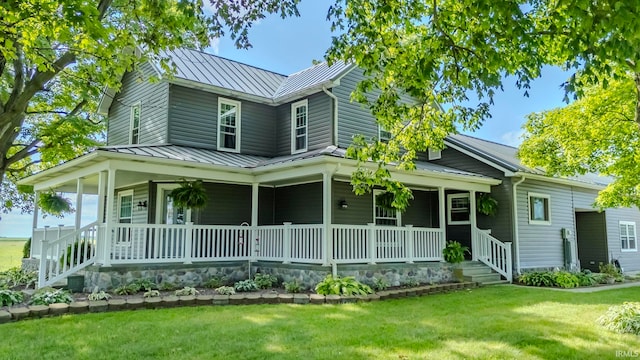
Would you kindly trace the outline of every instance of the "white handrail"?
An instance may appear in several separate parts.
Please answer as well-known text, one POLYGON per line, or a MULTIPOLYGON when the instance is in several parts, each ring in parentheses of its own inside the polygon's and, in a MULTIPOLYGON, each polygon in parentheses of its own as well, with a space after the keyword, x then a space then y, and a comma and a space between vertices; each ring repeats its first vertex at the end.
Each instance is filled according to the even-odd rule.
POLYGON ((480 261, 488 266, 506 278, 510 283, 512 280, 512 250, 510 242, 502 242, 493 237, 487 232, 474 227, 472 230, 472 251, 474 260, 480 261))

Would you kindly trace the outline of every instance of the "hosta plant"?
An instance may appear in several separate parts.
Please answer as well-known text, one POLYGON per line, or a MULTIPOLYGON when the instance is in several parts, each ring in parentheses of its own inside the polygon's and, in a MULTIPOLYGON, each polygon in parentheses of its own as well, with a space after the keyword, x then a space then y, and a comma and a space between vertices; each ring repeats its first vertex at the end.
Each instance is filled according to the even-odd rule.
POLYGON ((597 320, 599 324, 612 331, 620 333, 628 333, 638 335, 640 335, 640 302, 624 302, 623 304, 610 307, 604 315, 597 320))
POLYGON ((258 288, 263 289, 267 289, 273 287, 276 283, 277 285, 278 280, 276 276, 269 274, 257 273, 254 278, 254 281, 258 288))
POLYGON ((88 300, 93 301, 105 300, 109 300, 112 296, 104 291, 96 292, 95 291, 88 295, 88 300))
POLYGON ((69 303, 73 302, 73 298, 69 292, 63 289, 55 289, 46 287, 48 288, 42 288, 36 291, 30 300, 30 304, 35 305, 49 305, 55 303, 69 303))
POLYGON ((145 292, 144 291, 143 297, 145 298, 158 297, 160 296, 160 292, 157 290, 149 290, 145 292))
POLYGON ((15 291, 7 289, 3 289, 5 290, 0 290, 0 306, 10 306, 21 303, 24 299, 23 293, 19 291, 15 291))
POLYGON ((382 291, 386 289, 390 286, 386 279, 383 277, 379 277, 381 278, 374 278, 373 284, 373 288, 377 291, 382 291))
POLYGON ((176 290, 175 293, 176 296, 185 296, 192 295, 194 296, 199 294, 199 291, 192 287, 185 287, 182 289, 176 290))
POLYGON ((334 277, 332 275, 328 275, 321 282, 316 285, 315 292, 321 295, 345 295, 349 296, 356 295, 365 295, 373 293, 373 291, 368 285, 360 283, 353 277, 342 277, 338 276, 334 277))
POLYGON ((283 283, 285 290, 288 293, 299 293, 303 291, 304 290, 302 286, 299 281, 294 279, 293 281, 283 283))
POLYGON ((234 287, 237 292, 249 292, 258 290, 258 287, 254 281, 250 279, 245 280, 239 281, 234 284, 234 287))
POLYGON ((233 287, 229 286, 222 286, 215 289, 216 292, 221 295, 231 295, 235 294, 235 290, 233 287))

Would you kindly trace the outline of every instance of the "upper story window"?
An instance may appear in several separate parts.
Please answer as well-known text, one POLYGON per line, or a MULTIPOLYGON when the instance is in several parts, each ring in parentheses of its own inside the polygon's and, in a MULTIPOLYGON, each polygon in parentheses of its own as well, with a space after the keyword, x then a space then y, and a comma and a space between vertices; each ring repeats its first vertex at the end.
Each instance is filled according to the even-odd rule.
POLYGON ((620 229, 621 251, 637 251, 636 225, 635 222, 624 221, 620 221, 619 224, 620 229))
POLYGON ((141 111, 141 103, 137 102, 136 104, 132 105, 130 115, 130 122, 129 143, 132 144, 139 144, 140 127, 141 111))
POLYGON ((448 224, 453 225, 457 225, 470 224, 470 200, 469 193, 459 193, 455 194, 451 194, 447 195, 448 207, 448 224))
POLYGON ((429 148, 428 151, 428 160, 437 160, 441 159, 441 150, 435 150, 431 148, 429 148))
POLYGON ((385 191, 381 190, 374 190, 373 193, 374 220, 374 224, 376 225, 401 226, 400 212, 395 209, 391 209, 387 207, 380 206, 379 203, 385 203, 388 201, 379 201, 378 197, 385 196, 385 191))
POLYGON ((547 225, 551 225, 550 210, 550 195, 545 194, 533 193, 528 193, 529 213, 529 224, 547 225))
POLYGON ((240 102, 238 101, 218 97, 218 124, 217 149, 236 152, 240 152, 240 131, 241 115, 240 102))
POLYGON ((291 138, 291 153, 297 153, 307 151, 308 141, 308 102, 306 99, 292 104, 291 107, 291 127, 292 131, 291 138))
POLYGON ((379 141, 387 143, 392 137, 392 135, 390 131, 385 130, 382 126, 378 125, 378 137, 379 141))

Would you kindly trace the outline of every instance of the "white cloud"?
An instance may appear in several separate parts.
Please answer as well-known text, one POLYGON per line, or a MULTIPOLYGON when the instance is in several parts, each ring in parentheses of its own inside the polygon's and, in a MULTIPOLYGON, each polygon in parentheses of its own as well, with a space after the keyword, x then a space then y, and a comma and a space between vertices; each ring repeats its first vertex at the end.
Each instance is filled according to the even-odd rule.
POLYGON ((521 144, 522 140, 522 136, 524 135, 524 131, 525 130, 521 129, 520 130, 507 132, 501 135, 501 139, 503 143, 510 146, 517 147, 521 144))
POLYGON ((213 54, 217 55, 219 54, 220 46, 220 38, 214 38, 212 39, 211 40, 211 45, 206 49, 210 49, 213 53, 213 54))

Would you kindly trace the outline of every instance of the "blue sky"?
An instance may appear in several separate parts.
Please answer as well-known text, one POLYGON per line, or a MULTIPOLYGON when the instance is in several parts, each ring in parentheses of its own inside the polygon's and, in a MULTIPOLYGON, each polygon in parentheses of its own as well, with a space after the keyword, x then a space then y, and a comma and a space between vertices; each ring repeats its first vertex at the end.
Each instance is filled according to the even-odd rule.
MULTIPOLYGON (((248 50, 238 50, 229 38, 218 39, 208 51, 217 55, 283 74, 290 74, 311 66, 313 60, 321 60, 331 41, 330 24, 326 20, 326 13, 333 1, 319 0, 304 0, 300 6, 301 17, 282 19, 277 16, 268 17, 255 24, 249 33, 253 47, 248 50)), ((560 86, 568 76, 559 69, 546 67, 541 78, 533 82, 528 98, 523 96, 523 91, 517 89, 513 79, 506 79, 504 91, 496 94, 491 112, 493 117, 485 122, 482 128, 471 135, 497 142, 516 146, 519 142, 519 137, 525 117, 529 113, 562 106, 563 93, 560 86)), ((0 214, 0 237, 28 237, 31 233, 32 216, 28 214, 10 213, 12 214, 0 214)), ((95 199, 88 197, 83 202, 83 225, 95 220, 96 209, 95 199)), ((39 226, 48 225, 55 226, 59 224, 72 225, 74 221, 74 215, 61 219, 50 217, 39 220, 39 226)))

